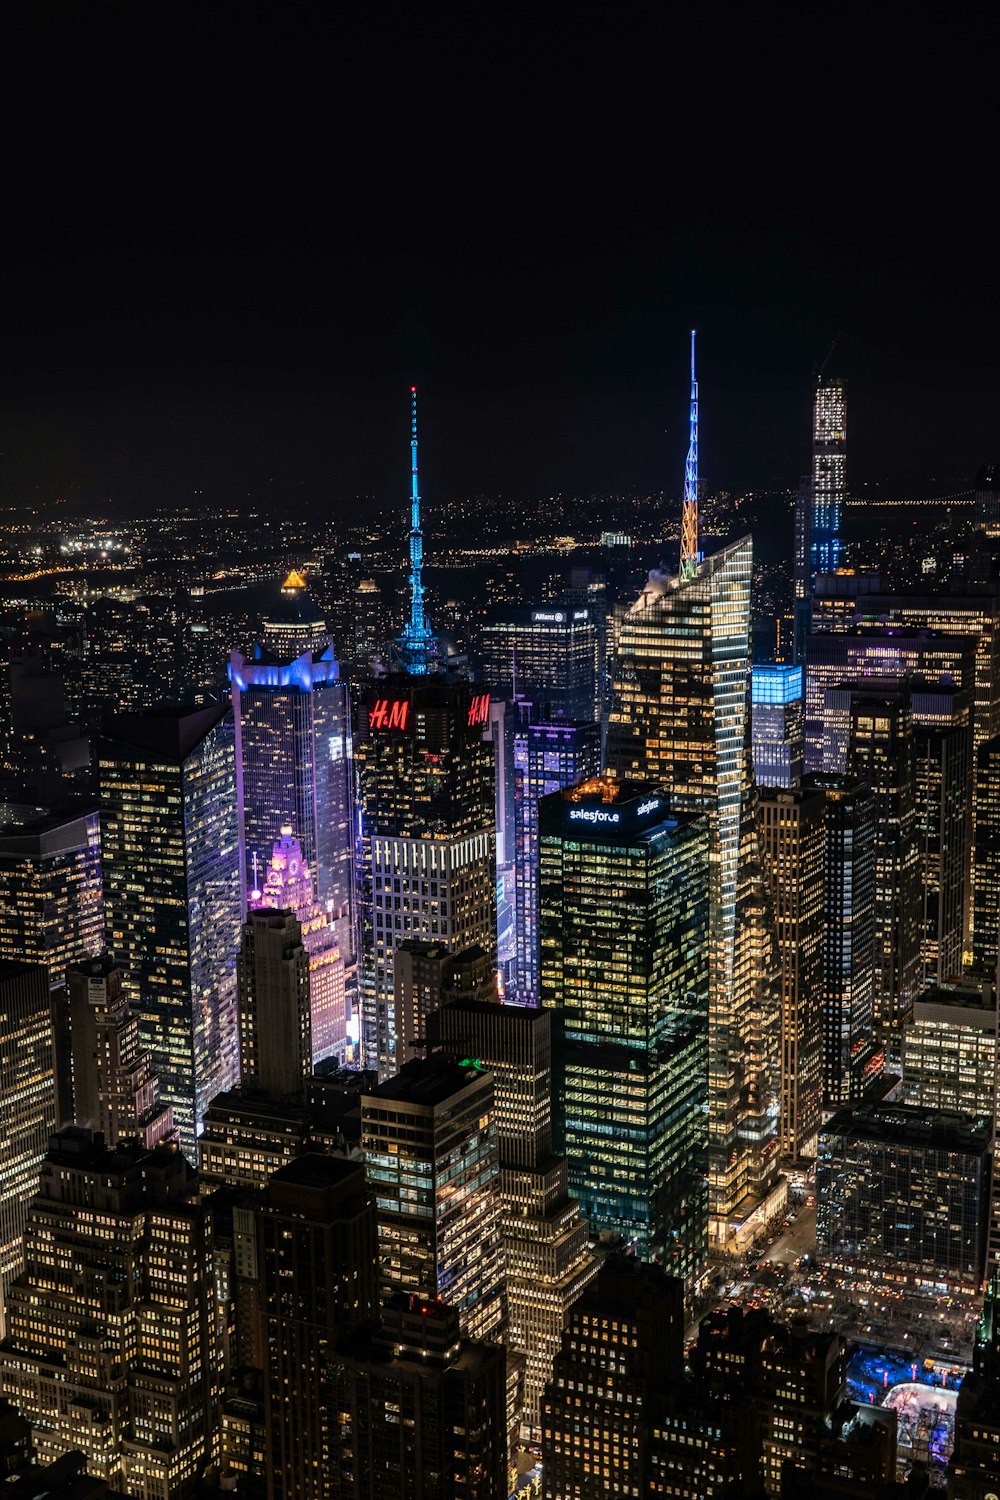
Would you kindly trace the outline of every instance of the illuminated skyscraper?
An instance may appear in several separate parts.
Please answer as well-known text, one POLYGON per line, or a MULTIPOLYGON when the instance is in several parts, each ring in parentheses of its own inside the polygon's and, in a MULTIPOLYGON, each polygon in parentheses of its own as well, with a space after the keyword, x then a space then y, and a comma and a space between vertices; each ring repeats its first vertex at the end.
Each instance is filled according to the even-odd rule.
POLYGON ((799 785, 803 772, 804 740, 803 713, 803 670, 801 666, 771 663, 753 665, 751 683, 751 724, 754 771, 758 786, 789 788, 799 785))
POLYGON ((361 705, 357 749, 360 802, 360 907, 363 963, 362 1048, 365 1065, 387 1078, 397 1070, 394 963, 395 948, 403 941, 440 942, 456 953, 479 945, 496 965, 496 804, 493 745, 482 736, 490 721, 490 695, 472 684, 448 655, 447 641, 432 632, 424 606, 415 388, 411 406, 410 617, 400 638, 391 644, 390 657, 397 669, 368 683, 361 705))
POLYGON ((367 1179, 376 1198, 382 1292, 386 1296, 402 1291, 425 1299, 448 1301, 458 1309, 463 1333, 473 1339, 500 1339, 506 1323, 507 1311, 500 1214, 499 1173, 492 1076, 469 1058, 460 1062, 441 1053, 407 1063, 400 1072, 362 1097, 362 1141, 367 1179))
POLYGON ((782 1155, 795 1159, 810 1147, 819 1126, 822 1097, 822 947, 823 933, 824 797, 818 790, 772 790, 762 792, 760 804, 762 844, 774 911, 782 982, 780 1071, 782 1155))
POLYGON ((43 966, 0 959, 0 1338, 4 1330, 5 1291, 10 1281, 23 1267, 23 1237, 29 1203, 38 1189, 40 1172, 50 1136, 56 1125, 56 1093, 53 1066, 53 1034, 48 975, 43 966))
POLYGON ((694 378, 692 337, 691 432, 686 470, 680 568, 677 577, 656 571, 621 622, 615 670, 615 689, 606 747, 606 767, 615 776, 669 789, 672 811, 708 813, 710 830, 708 1058, 710 1216, 714 1240, 721 1245, 752 1235, 781 1210, 786 1191, 777 1166, 778 969, 770 904, 762 871, 749 729, 751 538, 744 538, 706 559, 700 551, 697 524, 698 438, 698 389, 694 378))
POLYGON ((972 949, 974 958, 992 981, 996 973, 1000 940, 1000 735, 980 746, 975 779, 975 796, 976 828, 973 861, 973 928, 972 949))
POLYGON ((0 1348, 0 1389, 30 1421, 39 1458, 48 1463, 75 1449, 86 1453, 89 1473, 139 1500, 182 1500, 195 1493, 197 1477, 212 1457, 216 1434, 221 1367, 209 1206, 197 1202, 194 1178, 180 1153, 165 1146, 150 1152, 134 1140, 110 1149, 90 1132, 69 1126, 53 1138, 42 1168, 39 1193, 30 1206, 25 1237, 25 1270, 9 1287, 7 1336, 0 1348))
POLYGON ((514 840, 515 956, 511 988, 514 999, 529 1002, 537 1001, 539 972, 538 925, 538 804, 542 797, 590 778, 600 771, 600 729, 596 723, 544 723, 523 722, 514 735, 514 840))
POLYGON ((876 946, 879 960, 875 1009, 876 1037, 892 1063, 899 1062, 903 1026, 909 1018, 920 986, 921 899, 915 763, 911 703, 906 690, 870 691, 863 687, 846 689, 850 694, 850 734, 847 758, 847 773, 867 782, 876 798, 876 946))
POLYGON ((241 926, 240 878, 233 723, 227 709, 214 705, 199 709, 172 706, 112 719, 100 750, 101 828, 108 946, 122 964, 124 988, 159 1080, 164 1102, 172 1107, 181 1147, 192 1164, 196 1159, 196 1138, 210 1101, 235 1083, 238 1075, 236 1012, 236 962, 241 926))
POLYGON ((148 1150, 175 1135, 171 1107, 160 1103, 158 1078, 152 1070, 148 1052, 140 1045, 138 1021, 131 1012, 123 985, 121 968, 109 953, 69 965, 67 976, 73 1068, 74 1122, 101 1134, 112 1150, 122 1138, 137 1137, 148 1150))
POLYGON ((593 1231, 617 1231, 645 1258, 656 1258, 686 1278, 704 1261, 708 1246, 706 1099, 708 1088, 708 819, 671 812, 666 796, 653 786, 600 778, 544 798, 539 806, 541 1001, 558 1011, 562 1040, 556 1087, 556 1147, 568 1156, 570 1189, 579 1199, 593 1231))
POLYGON ((914 741, 917 832, 922 896, 921 965, 923 978, 942 984, 961 975, 966 927, 966 903, 970 864, 970 833, 973 793, 971 715, 972 689, 915 682, 910 682, 914 741))
POLYGON ((352 782, 349 695, 323 621, 299 574, 291 572, 264 624, 263 639, 249 658, 234 650, 230 663, 239 786, 240 832, 246 893, 259 888, 276 843, 286 826, 300 843, 302 856, 315 878, 319 904, 333 921, 337 943, 350 972, 354 960, 352 782))
POLYGON ((506 606, 493 612, 481 629, 479 645, 483 663, 483 680, 497 697, 512 697, 515 692, 531 700, 547 718, 578 720, 599 720, 602 688, 599 681, 600 629, 588 606, 562 599, 532 607, 506 606))
POLYGON ((825 844, 823 865, 822 974, 822 1074, 824 1103, 834 1106, 859 1098, 872 1078, 882 1071, 882 1055, 873 1038, 878 964, 876 941, 876 809, 874 793, 868 785, 852 777, 815 773, 804 778, 803 792, 821 792, 825 800, 825 844))
POLYGON ((839 568, 841 512, 847 497, 846 472, 846 392, 843 382, 836 380, 824 382, 821 377, 815 393, 813 424, 813 459, 809 550, 811 575, 834 572, 839 568))
POLYGON ((669 787, 671 809, 709 813, 711 833, 709 953, 709 1172, 714 1237, 720 1244, 780 1210, 781 1182, 777 1172, 777 1050, 778 1042, 777 967, 768 898, 761 867, 749 733, 751 541, 748 537, 697 563, 688 577, 654 573, 621 624, 606 761, 615 776, 669 787))
POLYGON ((312 1050, 313 1065, 328 1058, 346 1062, 347 1032, 344 959, 337 944, 335 920, 317 900, 313 875, 303 856, 300 843, 286 824, 274 844, 262 889, 250 892, 249 903, 251 910, 261 907, 292 911, 298 921, 309 962, 312 1050))
POLYGON ((104 923, 99 824, 96 810, 73 815, 46 814, 37 809, 8 807, 5 811, 14 818, 0 828, 0 957, 45 965, 52 990, 64 985, 67 964, 101 949, 104 923))

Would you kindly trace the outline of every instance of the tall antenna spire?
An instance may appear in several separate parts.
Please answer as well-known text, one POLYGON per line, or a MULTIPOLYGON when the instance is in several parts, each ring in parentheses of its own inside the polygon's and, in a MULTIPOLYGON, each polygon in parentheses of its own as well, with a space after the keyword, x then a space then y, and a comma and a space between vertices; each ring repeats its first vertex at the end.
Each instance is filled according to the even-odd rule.
POLYGON ((411 524, 409 534, 410 569, 409 580, 411 598, 410 615, 399 643, 405 669, 412 674, 424 675, 431 669, 428 658, 432 634, 425 615, 422 575, 423 543, 421 524, 418 467, 418 443, 416 386, 411 386, 411 524))
POLYGON ((695 358, 695 346, 696 332, 691 330, 691 343, 690 439, 685 468, 684 495, 682 519, 680 567, 680 577, 685 578, 693 577, 702 555, 699 549, 698 495, 698 391, 695 358))

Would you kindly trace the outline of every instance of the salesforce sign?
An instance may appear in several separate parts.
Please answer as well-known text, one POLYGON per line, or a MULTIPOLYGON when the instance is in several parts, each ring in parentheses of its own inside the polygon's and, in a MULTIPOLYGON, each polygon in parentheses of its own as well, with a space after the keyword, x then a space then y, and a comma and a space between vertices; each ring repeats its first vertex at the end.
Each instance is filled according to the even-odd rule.
POLYGON ((650 818, 653 814, 662 812, 662 797, 650 797, 637 804, 631 800, 614 809, 604 806, 575 806, 568 808, 567 822, 587 825, 595 828, 624 830, 650 818))

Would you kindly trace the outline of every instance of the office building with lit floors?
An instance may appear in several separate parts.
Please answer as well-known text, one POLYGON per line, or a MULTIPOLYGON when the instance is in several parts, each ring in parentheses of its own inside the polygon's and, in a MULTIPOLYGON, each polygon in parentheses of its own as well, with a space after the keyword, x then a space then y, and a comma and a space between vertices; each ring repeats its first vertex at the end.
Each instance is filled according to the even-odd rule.
POLYGON ((269 1181, 257 1217, 256 1245, 262 1341, 267 1360, 264 1372, 265 1447, 268 1500, 324 1500, 344 1493, 335 1483, 335 1469, 343 1462, 341 1433, 335 1417, 338 1396, 335 1350, 352 1333, 374 1317, 377 1304, 375 1211, 361 1164, 311 1152, 281 1168, 269 1181))
POLYGON ((355 958, 351 743, 349 697, 324 619, 309 594, 302 576, 292 571, 263 623, 262 639, 248 657, 234 650, 229 665, 235 728, 244 891, 260 889, 276 844, 286 826, 299 842, 302 858, 314 877, 319 905, 331 920, 339 949, 349 970, 355 958))
POLYGON ((455 953, 477 945, 496 958, 496 849, 493 747, 481 737, 489 716, 489 696, 471 683, 442 676, 399 673, 374 681, 366 687, 356 748, 361 802, 361 904, 363 959, 362 1027, 364 1063, 387 1078, 398 1068, 395 1005, 395 951, 399 944, 415 940, 440 944, 455 953))
POLYGON ((972 689, 915 682, 911 684, 919 872, 922 895, 921 930, 921 968, 923 980, 942 984, 960 977, 962 970, 966 928, 966 907, 970 870, 970 833, 972 818, 973 780, 971 716, 972 689))
POLYGON ((998 1011, 994 986, 986 980, 982 984, 964 983, 925 987, 915 1003, 913 1017, 904 1030, 901 1101, 925 1109, 977 1116, 994 1116, 998 1078, 998 1011))
POLYGON ((262 909, 250 912, 243 928, 237 967, 241 1084, 248 1089, 258 1089, 274 1098, 303 1098, 306 1080, 312 1073, 312 1058, 309 962, 298 921, 291 911, 262 909))
POLYGON ((441 1299, 457 1307, 464 1336, 476 1339, 501 1339, 506 1326, 507 1305, 492 1076, 470 1059, 460 1061, 441 1053, 407 1063, 399 1073, 362 1097, 362 1145, 366 1174, 377 1205, 381 1295, 405 1292, 431 1301, 441 1299))
POLYGON ((754 774, 759 787, 793 788, 800 783, 804 767, 803 671, 801 665, 768 662, 753 665, 751 679, 751 725, 754 774))
POLYGON ((974 960, 990 978, 996 971, 1000 941, 1000 735, 980 746, 975 773, 975 830, 972 871, 973 930, 971 943, 974 960))
POLYGON ((499 1163, 499 1188, 508 1303, 507 1345, 525 1358, 524 1421, 533 1437, 538 1437, 541 1397, 559 1347, 568 1312, 597 1272, 598 1262, 588 1248, 588 1227, 577 1200, 569 1194, 567 1161, 552 1152, 552 1010, 457 997, 429 1017, 428 1036, 432 1047, 475 1059, 492 1074, 499 1163))
POLYGON ((52 1138, 25 1230, 25 1269, 9 1287, 7 1333, 0 1347, 0 1390, 29 1420, 39 1459, 49 1463, 76 1449, 85 1452, 89 1472, 139 1500, 182 1500, 196 1493, 198 1478, 214 1453, 221 1368, 209 1208, 198 1202, 194 1178, 180 1152, 162 1145, 150 1153, 134 1139, 110 1150, 100 1136, 69 1126, 52 1138))
POLYGON ((690 558, 677 576, 654 573, 621 623, 615 667, 615 693, 607 739, 606 766, 618 778, 669 787, 673 813, 706 813, 710 823, 709 1031, 709 1176, 713 1241, 719 1246, 745 1244, 781 1211, 787 1190, 778 1170, 778 1116, 779 978, 770 902, 761 861, 749 733, 751 540, 746 538, 707 558, 690 558))
POLYGON ((824 1103, 833 1107, 861 1097, 869 1083, 883 1071, 883 1054, 874 1039, 874 1013, 878 955, 876 945, 876 817, 874 793, 867 784, 851 776, 814 773, 803 778, 803 793, 820 793, 824 799, 823 909, 822 914, 822 1083, 824 1103))
POLYGON ((669 1383, 679 1375, 683 1362, 684 1313, 681 1282, 665 1275, 661 1267, 628 1258, 612 1256, 570 1312, 566 1331, 542 1400, 542 1495, 545 1500, 605 1500, 610 1494, 636 1500, 656 1492, 650 1486, 650 1451, 655 1423, 665 1408, 669 1383))
POLYGON ((910 1016, 921 981, 920 953, 922 908, 918 830, 915 751, 910 696, 905 686, 874 689, 858 685, 844 688, 850 704, 850 729, 846 771, 869 785, 875 795, 876 825, 876 944, 878 960, 875 1008, 875 1036, 891 1064, 898 1063, 904 1025, 910 1016))
POLYGON ((708 1085, 708 825, 705 816, 674 814, 663 791, 643 784, 599 778, 544 798, 539 805, 541 1000, 556 1011, 561 1053, 556 1073, 556 1143, 569 1161, 569 1181, 595 1234, 605 1229, 621 1236, 642 1258, 657 1258, 683 1278, 695 1272, 707 1254, 706 1139, 705 1113, 708 1085))
POLYGON ((529 711, 514 734, 513 751, 515 952, 511 987, 513 998, 525 1002, 537 1003, 539 971, 538 901, 538 806, 540 798, 599 774, 601 747, 600 725, 583 722, 533 722, 529 711))
POLYGON ((425 1056, 428 1044, 428 1025, 431 1015, 440 1007, 460 999, 496 1002, 498 998, 497 974, 490 955, 478 945, 459 952, 452 952, 441 942, 406 941, 396 947, 394 967, 395 1011, 397 1026, 397 1055, 400 1066, 415 1058, 425 1056))
POLYGON ((834 1273, 863 1274, 897 1284, 970 1293, 978 1289, 983 1275, 987 1240, 992 1124, 989 1117, 941 1112, 907 1105, 862 1103, 843 1107, 821 1129, 816 1179, 818 1256, 834 1273))
POLYGON ((820 790, 764 790, 760 800, 760 827, 765 866, 770 887, 781 967, 781 1149, 784 1156, 795 1159, 805 1154, 814 1156, 822 1096, 822 982, 824 827, 825 799, 820 790))
POLYGON ((115 1148, 120 1140, 135 1137, 150 1151, 162 1142, 176 1140, 171 1107, 160 1102, 159 1081, 152 1069, 148 1051, 140 1045, 138 1022, 131 1011, 124 988, 121 968, 111 954, 106 953, 68 966, 67 975, 73 1069, 74 1122, 102 1134, 108 1147, 115 1148))
POLYGON ((601 691, 598 674, 600 639, 599 625, 587 606, 561 599, 533 607, 508 606, 495 610, 481 627, 478 644, 484 684, 498 697, 513 697, 515 693, 532 701, 547 718, 600 721, 601 691))
POLYGON ((43 966, 0 959, 0 1338, 4 1332, 5 1291, 12 1278, 23 1268, 23 1237, 29 1204, 37 1191, 42 1164, 51 1134, 55 1130, 57 1109, 53 1057, 53 1037, 48 972, 43 966))
POLYGON ((159 1081, 164 1102, 172 1107, 181 1146, 191 1163, 196 1162, 196 1139, 210 1101, 237 1080, 236 959, 240 940, 241 904, 233 718, 222 705, 201 708, 167 705, 143 714, 118 715, 110 721, 100 749, 101 835, 108 946, 121 963, 125 992, 159 1081))

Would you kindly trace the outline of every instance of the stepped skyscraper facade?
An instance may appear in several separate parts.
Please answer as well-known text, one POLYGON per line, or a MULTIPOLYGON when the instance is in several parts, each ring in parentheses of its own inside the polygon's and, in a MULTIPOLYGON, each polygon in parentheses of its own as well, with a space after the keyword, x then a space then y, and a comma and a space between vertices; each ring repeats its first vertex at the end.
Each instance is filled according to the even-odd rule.
POLYGON ((697 385, 692 377, 691 442, 687 466, 680 569, 676 576, 655 571, 621 623, 606 760, 611 775, 667 788, 675 811, 708 811, 710 827, 709 1012, 709 1094, 708 1139, 711 1233, 714 1244, 740 1243, 780 1208, 783 1186, 777 1170, 777 973, 773 925, 761 862, 749 730, 751 539, 747 537, 704 559, 697 545, 697 385))

